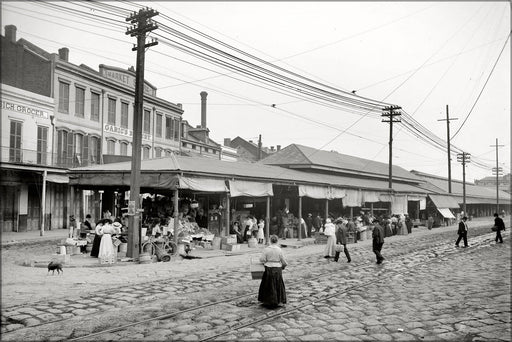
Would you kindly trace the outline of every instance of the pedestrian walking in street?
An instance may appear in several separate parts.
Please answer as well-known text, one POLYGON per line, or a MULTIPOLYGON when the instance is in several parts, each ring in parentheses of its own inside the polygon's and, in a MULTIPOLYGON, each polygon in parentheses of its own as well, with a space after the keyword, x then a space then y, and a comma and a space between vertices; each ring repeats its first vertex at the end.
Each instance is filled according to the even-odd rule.
POLYGON ((405 221, 407 229, 408 234, 411 234, 412 232, 413 223, 411 219, 408 214, 405 214, 405 221))
MULTIPOLYGON (((347 244, 348 230, 346 225, 348 221, 340 218, 336 220, 335 219, 336 229, 336 242, 337 246, 343 246, 343 250, 349 264, 351 262, 351 258, 349 252, 347 248, 347 244)), ((335 253, 334 261, 338 262, 340 253, 341 252, 337 251, 335 253)))
POLYGON ((495 241, 497 244, 499 240, 500 243, 503 243, 503 239, 501 235, 501 230, 505 231, 505 226, 504 222, 498 213, 494 213, 494 226, 496 230, 496 234, 495 241))
POLYGON ((427 221, 427 226, 428 230, 431 230, 433 227, 434 221, 434 217, 433 219, 432 215, 429 215, 427 221))
POLYGON ((355 218, 349 218, 347 224, 347 228, 348 232, 354 236, 354 243, 357 243, 358 239, 357 238, 356 225, 354 221, 357 219, 355 218))
POLYGON ((327 218, 324 227, 324 235, 328 237, 327 241, 326 246, 324 250, 324 258, 330 258, 335 256, 336 233, 336 229, 334 224, 332 223, 330 218, 327 218))
POLYGON ((467 221, 467 217, 465 216, 463 216, 458 226, 458 238, 456 241, 455 246, 458 247, 461 240, 465 241, 464 242, 464 248, 468 247, 467 237, 468 227, 466 221, 467 221))
POLYGON ((281 249, 278 244, 278 238, 275 234, 270 237, 270 245, 264 249, 259 260, 263 263, 265 268, 259 288, 258 299, 265 306, 269 308, 275 308, 281 304, 286 304, 287 300, 284 282, 282 276, 282 272, 288 264, 281 249))
POLYGON ((384 242, 384 230, 382 226, 380 224, 378 219, 374 219, 373 223, 374 227, 372 235, 372 242, 373 252, 375 253, 376 257, 376 262, 377 264, 381 264, 385 258, 382 256, 381 252, 384 242))

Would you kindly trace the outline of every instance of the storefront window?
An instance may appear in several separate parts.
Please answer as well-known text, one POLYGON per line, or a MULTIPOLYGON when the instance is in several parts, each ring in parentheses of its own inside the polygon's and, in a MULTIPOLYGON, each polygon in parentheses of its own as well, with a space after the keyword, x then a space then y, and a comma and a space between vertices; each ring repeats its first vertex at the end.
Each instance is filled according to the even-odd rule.
POLYGON ((63 82, 64 81, 59 81, 59 112, 68 114, 69 112, 69 83, 63 82))
POLYGON ((10 142, 9 157, 9 161, 14 162, 21 162, 22 160, 21 145, 22 123, 17 121, 11 121, 10 130, 10 142))
POLYGON ((75 116, 82 117, 84 117, 85 95, 85 89, 82 88, 77 86, 76 88, 75 86, 75 116))
POLYGON ((47 165, 47 153, 48 148, 47 144, 48 134, 48 127, 40 126, 38 126, 37 141, 37 164, 47 165))

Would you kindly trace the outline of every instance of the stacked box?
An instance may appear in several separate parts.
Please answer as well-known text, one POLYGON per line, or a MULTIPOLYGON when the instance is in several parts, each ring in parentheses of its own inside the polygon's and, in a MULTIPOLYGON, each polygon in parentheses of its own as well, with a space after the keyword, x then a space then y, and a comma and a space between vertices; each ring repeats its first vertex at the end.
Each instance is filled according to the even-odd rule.
POLYGON ((227 244, 222 246, 222 249, 228 251, 240 251, 240 244, 227 244))

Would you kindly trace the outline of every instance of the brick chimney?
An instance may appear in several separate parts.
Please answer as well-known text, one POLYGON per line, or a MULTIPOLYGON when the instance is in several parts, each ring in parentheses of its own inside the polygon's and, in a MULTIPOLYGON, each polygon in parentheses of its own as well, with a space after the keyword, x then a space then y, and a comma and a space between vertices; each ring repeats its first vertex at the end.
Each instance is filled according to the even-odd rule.
POLYGON ((9 41, 13 43, 17 42, 16 41, 16 33, 17 29, 15 25, 6 25, 5 28, 5 36, 7 39, 9 41))
POLYGON ((281 147, 281 145, 276 145, 277 151, 280 151, 281 147))
POLYGON ((69 53, 69 49, 65 47, 58 50, 59 58, 64 61, 68 62, 69 53))
POLYGON ((224 146, 226 146, 230 147, 231 139, 229 138, 224 138, 224 146))
POLYGON ((207 128, 206 111, 206 102, 207 92, 203 91, 200 93, 201 99, 201 127, 203 128, 207 128))

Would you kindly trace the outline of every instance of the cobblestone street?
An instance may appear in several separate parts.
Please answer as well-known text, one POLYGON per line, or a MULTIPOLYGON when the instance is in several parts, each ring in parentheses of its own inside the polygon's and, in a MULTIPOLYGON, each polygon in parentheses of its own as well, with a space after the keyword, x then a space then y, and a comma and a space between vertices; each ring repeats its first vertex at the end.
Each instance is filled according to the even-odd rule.
MULTIPOLYGON (((85 340, 243 340, 322 341, 339 340, 358 341, 407 340, 510 341, 510 276, 511 271, 509 229, 504 233, 505 243, 494 245, 494 235, 487 227, 473 227, 469 240, 470 248, 455 248, 453 227, 387 238, 382 251, 387 260, 381 265, 376 265, 369 240, 349 245, 353 261, 349 264, 342 257, 338 263, 322 258, 322 244, 284 250, 291 264, 284 273, 288 298, 287 306, 274 310, 266 310, 256 300, 259 281, 250 279, 247 266, 250 255, 245 255, 190 261, 186 270, 179 270, 174 276, 123 286, 91 288, 79 296, 50 300, 44 299, 22 305, 2 307, 2 339, 6 341, 31 340, 67 340, 81 337, 85 340), (118 331, 102 332, 106 330, 120 327, 118 331)), ((134 269, 119 266, 127 272, 134 269)))

